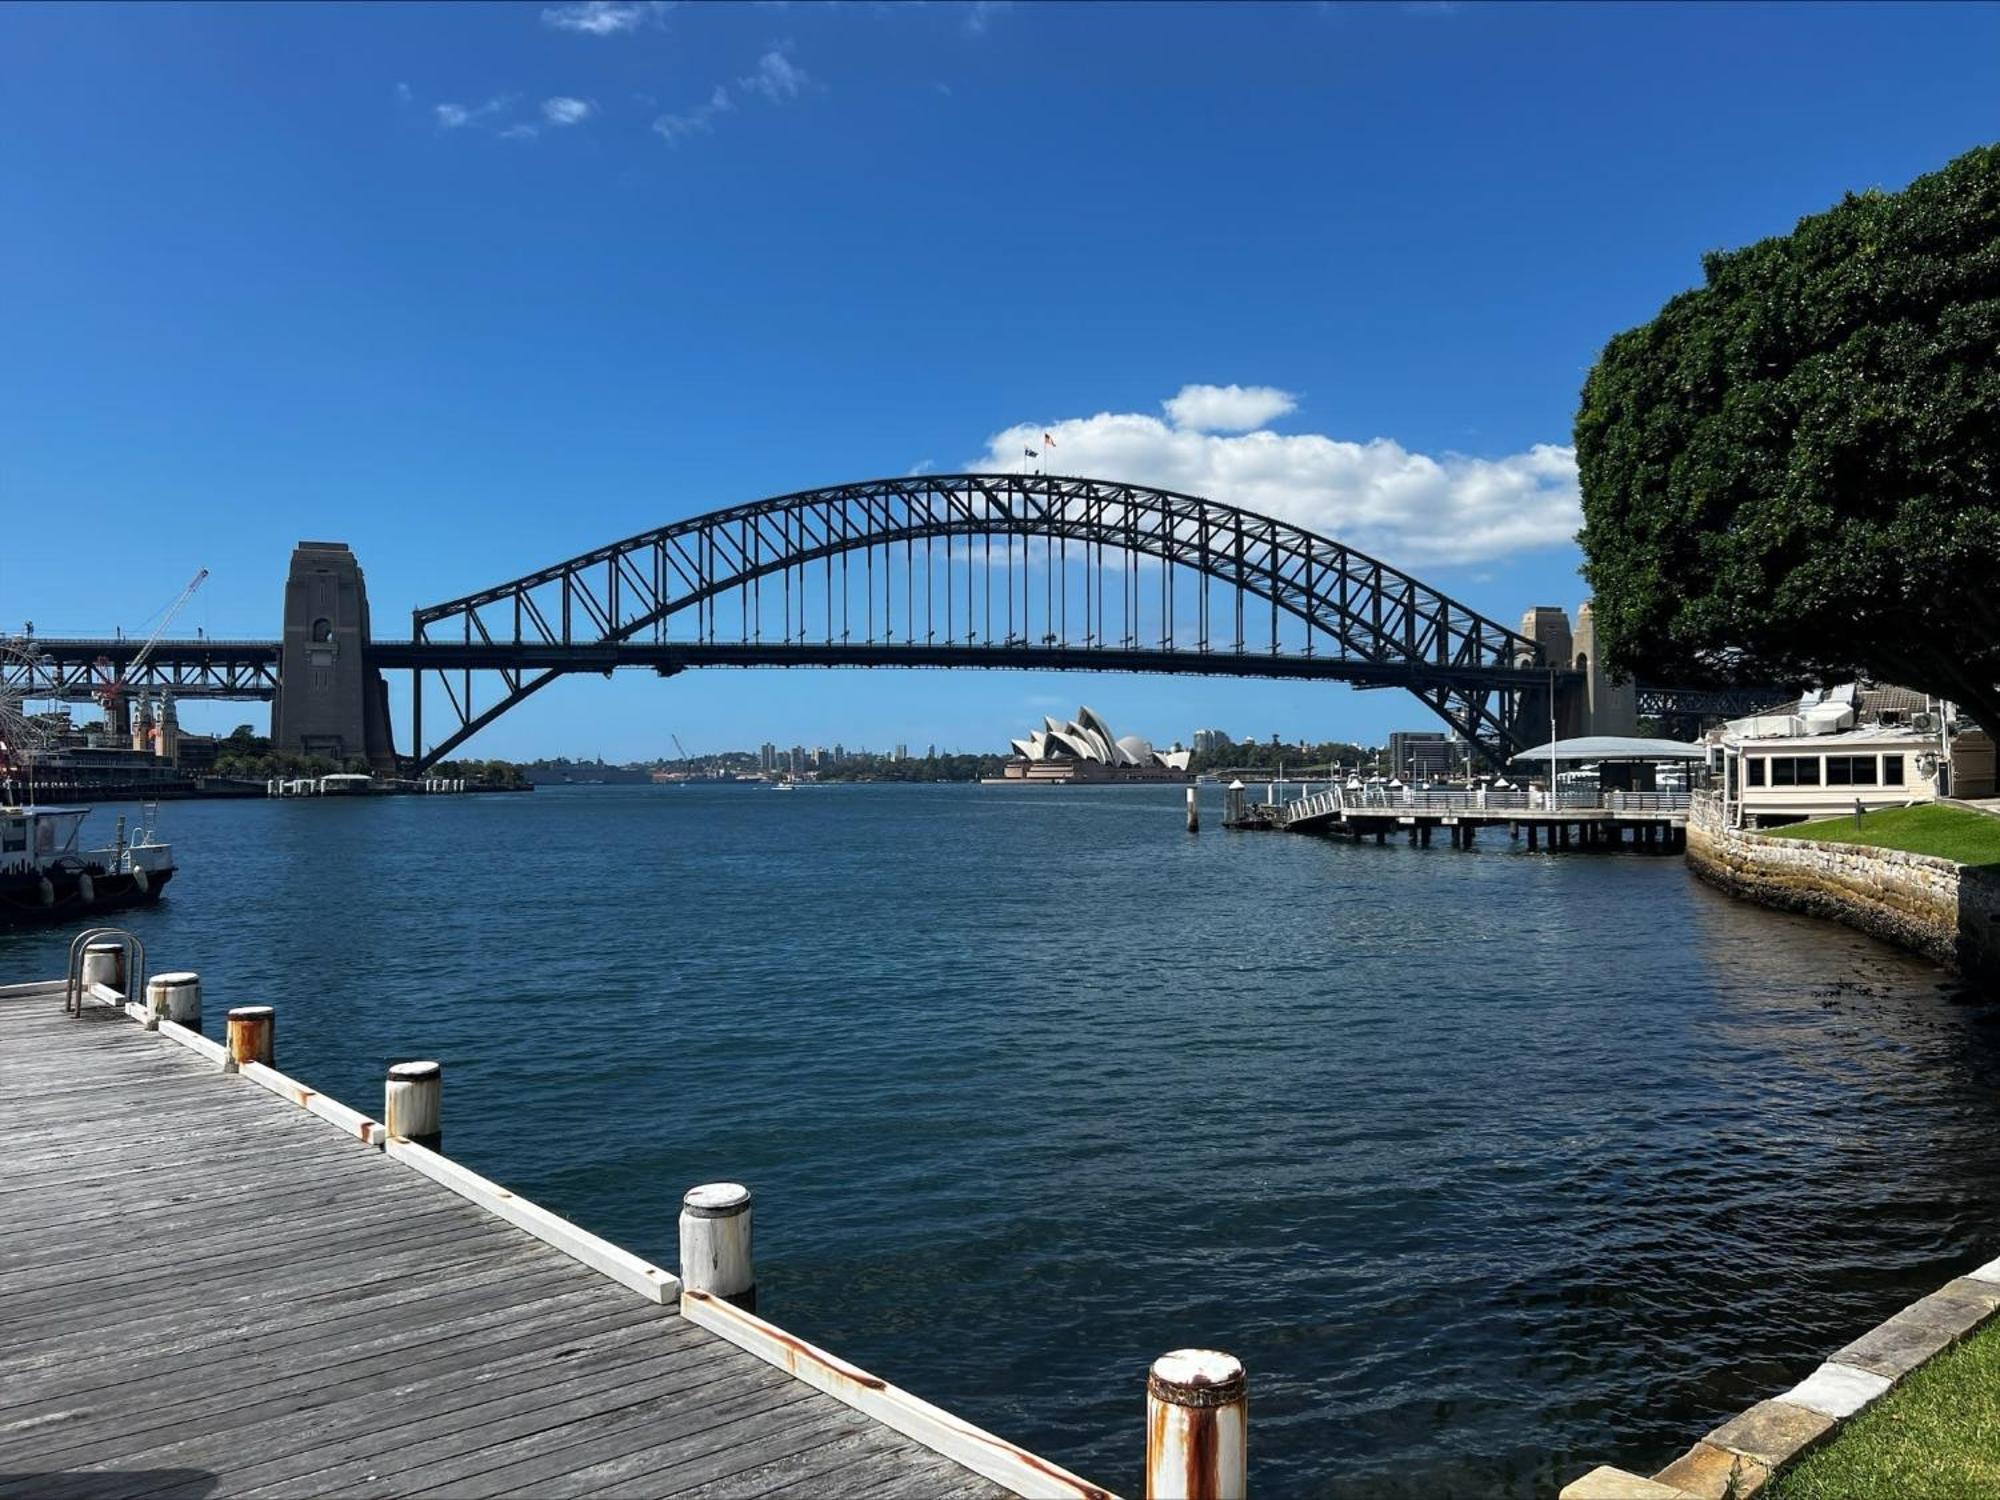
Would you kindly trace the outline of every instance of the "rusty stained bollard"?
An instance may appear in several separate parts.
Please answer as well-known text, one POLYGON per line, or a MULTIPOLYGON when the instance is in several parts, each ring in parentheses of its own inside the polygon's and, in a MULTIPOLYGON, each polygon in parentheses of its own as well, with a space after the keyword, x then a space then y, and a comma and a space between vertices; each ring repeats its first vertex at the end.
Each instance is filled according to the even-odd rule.
POLYGON ((1243 1500, 1247 1493, 1247 1386, 1244 1368, 1237 1357, 1215 1350, 1181 1349, 1156 1359, 1148 1377, 1146 1484, 1146 1500, 1243 1500))
POLYGON ((679 1222, 680 1274, 686 1290, 708 1294, 754 1313, 756 1302, 752 1231, 752 1192, 745 1186, 733 1183, 717 1183, 694 1187, 684 1195, 679 1222))
POLYGON ((1191 785, 1186 792, 1186 828, 1188 833, 1199 833, 1200 822, 1196 791, 1191 785))
POLYGON ((385 1086, 384 1125, 390 1138, 401 1138, 435 1151, 441 1150, 441 1064, 435 1061, 413 1061, 389 1065, 385 1086))
POLYGON ((245 1006, 230 1009, 227 1016, 226 1031, 226 1044, 229 1061, 236 1068, 253 1061, 269 1067, 275 1066, 275 1012, 271 1006, 245 1006))
POLYGON ((201 987, 198 975, 194 972, 182 971, 155 975, 147 981, 145 1003, 148 1014, 148 1029, 156 1029, 160 1020, 171 1021, 194 1030, 199 1030, 201 1022, 201 987))

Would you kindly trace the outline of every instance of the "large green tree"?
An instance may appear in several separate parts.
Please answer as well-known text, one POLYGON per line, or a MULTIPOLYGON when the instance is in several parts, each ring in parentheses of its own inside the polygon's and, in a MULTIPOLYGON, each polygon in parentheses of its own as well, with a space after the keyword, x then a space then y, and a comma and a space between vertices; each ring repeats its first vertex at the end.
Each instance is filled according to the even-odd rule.
POLYGON ((1657 681, 1736 683, 1828 680, 1859 671, 1957 701, 1991 731, 2000 732, 2000 277, 2000 147, 1981 147, 1895 194, 1868 192, 1800 222, 1793 234, 1705 258, 1706 285, 1671 300, 1653 321, 1613 338, 1586 381, 1575 429, 1585 523, 1581 537, 1601 649, 1614 668, 1657 681))

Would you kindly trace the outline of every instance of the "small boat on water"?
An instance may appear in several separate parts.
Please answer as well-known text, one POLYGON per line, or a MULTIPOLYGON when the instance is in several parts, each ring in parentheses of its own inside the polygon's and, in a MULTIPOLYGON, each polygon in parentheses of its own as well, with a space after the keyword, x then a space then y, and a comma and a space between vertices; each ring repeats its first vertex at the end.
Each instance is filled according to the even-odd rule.
POLYGON ((156 902, 176 871, 170 844, 158 841, 150 829, 142 828, 128 841, 122 816, 112 845, 95 851, 76 847, 88 808, 36 805, 0 805, 0 927, 40 922, 78 920, 95 913, 156 902))

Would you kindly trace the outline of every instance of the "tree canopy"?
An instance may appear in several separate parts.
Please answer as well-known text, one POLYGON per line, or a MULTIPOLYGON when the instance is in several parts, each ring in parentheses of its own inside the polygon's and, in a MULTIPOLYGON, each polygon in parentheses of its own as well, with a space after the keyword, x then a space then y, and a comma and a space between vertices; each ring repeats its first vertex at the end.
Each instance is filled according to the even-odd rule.
POLYGON ((1801 221, 1792 234, 1705 258, 1706 285, 1672 299, 1651 322, 1613 337, 1585 382, 1575 430, 1585 523, 1581 537, 1601 649, 1614 669, 1660 681, 1727 683, 1822 681, 1859 672, 1957 701, 1991 732, 2000 733, 2000 246, 2000 147, 1980 147, 1898 193, 1867 192, 1801 221))

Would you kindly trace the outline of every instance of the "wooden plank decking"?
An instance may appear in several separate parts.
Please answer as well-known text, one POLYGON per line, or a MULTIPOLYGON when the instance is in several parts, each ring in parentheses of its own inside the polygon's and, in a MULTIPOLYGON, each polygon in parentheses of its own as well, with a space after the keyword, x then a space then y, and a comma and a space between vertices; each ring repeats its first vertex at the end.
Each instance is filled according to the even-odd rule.
POLYGON ((64 1017, 59 990, 0 1000, 0 1495, 8 1500, 199 1500, 208 1496, 796 1496, 991 1497, 1009 1492, 512 1227, 431 1180, 106 1008, 81 1021, 64 1017))

